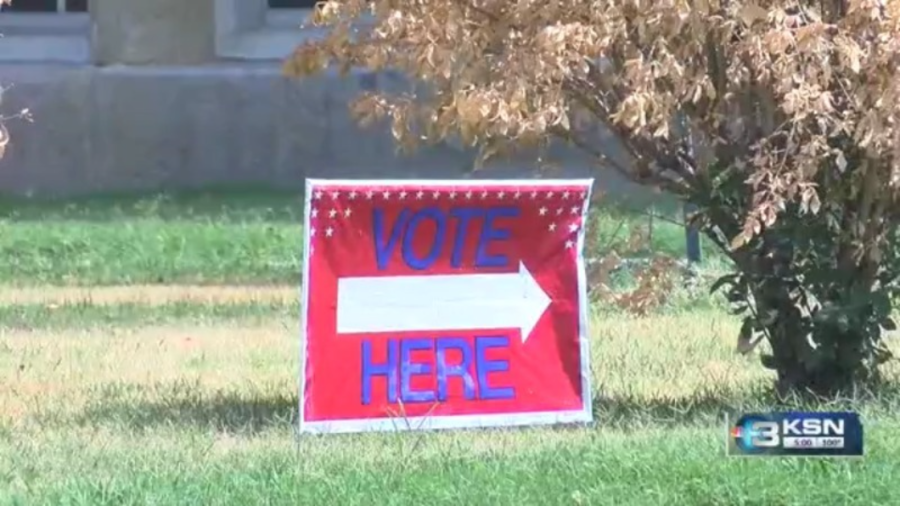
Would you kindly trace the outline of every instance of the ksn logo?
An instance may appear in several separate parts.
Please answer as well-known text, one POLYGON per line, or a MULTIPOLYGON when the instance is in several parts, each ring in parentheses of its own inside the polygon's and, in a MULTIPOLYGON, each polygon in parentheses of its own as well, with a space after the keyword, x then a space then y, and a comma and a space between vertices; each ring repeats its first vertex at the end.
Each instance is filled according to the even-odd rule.
POLYGON ((785 413, 749 414, 742 416, 734 424, 729 424, 728 441, 728 454, 748 456, 757 455, 857 456, 863 455, 862 426, 856 413, 834 413, 792 412, 785 413))

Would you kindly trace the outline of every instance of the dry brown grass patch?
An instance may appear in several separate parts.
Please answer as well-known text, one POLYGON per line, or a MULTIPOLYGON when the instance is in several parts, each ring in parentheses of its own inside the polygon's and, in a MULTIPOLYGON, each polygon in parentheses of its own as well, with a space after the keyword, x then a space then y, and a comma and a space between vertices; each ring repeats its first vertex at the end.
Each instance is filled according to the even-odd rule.
POLYGON ((71 416, 83 410, 92 402, 119 388, 130 389, 136 400, 153 401, 152 397, 165 395, 164 390, 172 385, 188 385, 202 393, 236 388, 249 391, 283 383, 286 389, 296 384, 297 340, 294 330, 278 323, 264 326, 206 327, 163 326, 138 329, 51 331, 7 331, 0 334, 0 405, 4 407, 0 416, 14 421, 50 411, 71 416))
MULTIPOLYGON (((135 329, 0 332, 0 418, 19 425, 48 418, 102 427, 114 419, 141 426, 170 423, 213 424, 228 429, 244 425, 266 425, 271 418, 290 418, 296 409, 299 342, 293 318, 255 326, 159 326, 135 329)), ((744 357, 734 351, 739 321, 711 310, 692 314, 639 318, 609 317, 593 319, 591 364, 594 392, 601 410, 609 412, 628 410, 680 409, 702 399, 715 403, 747 397, 749 389, 771 381, 772 373, 761 367, 757 356, 744 357)))
POLYGON ((258 303, 297 303, 299 295, 299 287, 281 286, 233 286, 169 285, 130 285, 126 286, 81 287, 6 287, 0 290, 0 305, 29 304, 63 305, 68 304, 87 303, 97 305, 111 305, 127 303, 150 305, 161 305, 183 302, 211 304, 258 303))

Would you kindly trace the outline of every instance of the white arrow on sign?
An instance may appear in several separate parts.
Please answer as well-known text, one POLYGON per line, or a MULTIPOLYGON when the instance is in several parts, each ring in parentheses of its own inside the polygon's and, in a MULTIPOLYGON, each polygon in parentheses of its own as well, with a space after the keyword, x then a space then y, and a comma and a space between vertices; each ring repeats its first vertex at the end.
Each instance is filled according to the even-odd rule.
POLYGON ((518 272, 499 273, 434 275, 415 275, 384 277, 353 277, 339 278, 337 300, 337 333, 394 332, 425 330, 455 330, 520 328, 523 343, 527 340, 534 327, 552 301, 520 261, 518 272))

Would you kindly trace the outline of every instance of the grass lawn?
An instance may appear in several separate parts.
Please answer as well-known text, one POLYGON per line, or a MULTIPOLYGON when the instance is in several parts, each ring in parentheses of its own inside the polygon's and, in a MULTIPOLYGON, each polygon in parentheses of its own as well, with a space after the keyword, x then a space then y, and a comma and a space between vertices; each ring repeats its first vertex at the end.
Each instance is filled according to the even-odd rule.
POLYGON ((715 310, 634 319, 604 316, 594 318, 593 364, 597 423, 590 427, 295 438, 293 424, 296 407, 297 343, 295 318, 276 314, 266 319, 235 319, 223 325, 216 316, 186 320, 162 306, 148 324, 83 322, 81 328, 32 330, 6 329, 0 335, 0 405, 4 406, 0 434, 0 503, 107 504, 369 504, 374 503, 565 504, 889 504, 900 475, 900 425, 896 416, 900 395, 889 391, 880 400, 860 404, 866 431, 867 456, 861 461, 725 458, 723 414, 770 407, 765 391, 768 375, 753 357, 738 357, 732 352, 736 323, 715 310))
MULTIPOLYGON (((801 408, 860 410, 865 428, 866 458, 859 460, 726 458, 724 414, 773 408, 767 388, 772 378, 755 356, 743 357, 733 352, 739 322, 708 302, 704 294, 682 294, 659 313, 639 319, 597 307, 592 320, 592 364, 596 424, 586 427, 301 437, 294 434, 298 367, 298 307, 292 295, 301 254, 297 197, 240 195, 126 199, 121 197, 70 203, 28 203, 0 206, 5 221, 0 228, 0 280, 6 287, 0 297, 0 505, 13 504, 438 504, 793 505, 896 504, 900 457, 900 366, 888 366, 894 384, 877 398, 801 408), (69 258, 54 256, 67 242, 80 245, 69 258), (179 255, 171 255, 160 244, 179 244, 179 255), (21 273, 7 256, 18 251, 21 273), (182 285, 215 282, 233 287, 182 285), (126 286, 164 281, 165 286, 126 286)), ((669 234, 655 232, 656 249, 677 248, 684 233, 673 224, 669 234)), ((600 217, 616 223, 614 210, 600 217)))
MULTIPOLYGON (((302 196, 295 193, 257 192, 208 192, 196 191, 167 195, 113 195, 73 201, 41 201, 6 198, 0 200, 0 284, 21 286, 162 284, 169 283, 231 284, 260 283, 284 285, 298 284, 302 258, 302 196)), ((633 228, 650 228, 650 218, 621 204, 610 204, 597 213, 600 235, 595 239, 604 245, 614 245, 627 239, 633 228)), ((682 258, 685 254, 685 236, 683 228, 667 220, 680 220, 679 214, 669 207, 657 211, 663 217, 654 219, 648 249, 682 258)), ((708 243, 705 248, 716 262, 719 258, 708 243)))

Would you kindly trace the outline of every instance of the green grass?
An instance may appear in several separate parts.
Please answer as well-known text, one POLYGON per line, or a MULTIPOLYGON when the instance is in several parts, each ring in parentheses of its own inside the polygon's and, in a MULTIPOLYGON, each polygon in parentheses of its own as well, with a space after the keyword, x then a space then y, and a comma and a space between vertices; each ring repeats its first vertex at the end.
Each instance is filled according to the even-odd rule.
MULTIPOLYGON (((20 303, 14 293, 0 307, 0 506, 24 504, 115 505, 140 504, 432 504, 795 505, 896 504, 900 457, 900 364, 890 363, 885 371, 892 382, 874 398, 849 399, 818 406, 776 403, 770 392, 772 374, 759 365, 758 356, 738 356, 733 350, 740 323, 701 291, 722 261, 711 254, 699 291, 679 290, 665 307, 644 319, 597 307, 591 321, 591 358, 596 424, 585 427, 297 437, 298 307, 294 303, 238 301, 228 305, 169 301, 153 307, 135 303, 59 304, 20 303), (866 457, 860 460, 726 458, 724 414, 789 408, 858 410, 864 417, 866 457)), ((214 191, 161 196, 121 195, 62 201, 0 200, 0 285, 180 283, 297 283, 300 264, 301 200, 292 193, 214 191)), ((647 219, 613 205, 597 210, 603 244, 647 224, 647 219)), ((650 250, 683 256, 683 228, 656 218, 650 250)), ((676 214, 670 207, 659 212, 670 217, 676 214)))
POLYGON ((237 223, 176 221, 168 222, 154 217, 104 223, 71 221, 59 222, 0 222, 0 283, 22 285, 104 285, 150 283, 220 283, 263 282, 285 284, 298 284, 302 251, 301 230, 299 224, 273 224, 262 222, 237 223))
POLYGON ((16 221, 66 221, 115 222, 149 218, 178 221, 187 219, 234 223, 250 221, 261 221, 299 223, 303 215, 303 194, 298 192, 258 188, 231 188, 225 187, 171 192, 126 192, 53 199, 6 196, 0 197, 0 218, 16 221))
MULTIPOLYGON (((597 430, 576 430, 547 436, 546 431, 521 431, 514 434, 483 434, 427 435, 399 439, 391 437, 349 437, 338 440, 308 439, 294 443, 288 431, 270 431, 249 444, 236 446, 230 437, 195 429, 172 434, 171 430, 152 430, 138 441, 115 433, 101 432, 93 436, 106 444, 86 445, 67 434, 55 434, 40 444, 14 442, 9 463, 19 467, 6 504, 25 504, 37 497, 45 504, 117 505, 138 504, 322 504, 361 505, 454 504, 515 505, 525 504, 696 505, 888 505, 896 499, 896 478, 900 471, 900 451, 881 451, 863 461, 832 462, 809 460, 732 460, 721 456, 721 433, 711 430, 682 428, 646 431, 636 434, 597 430)), ((875 447, 887 448, 900 434, 897 426, 876 431, 869 440, 875 447)))
POLYGON ((599 313, 591 320, 595 426, 297 438, 294 429, 297 401, 298 344, 295 315, 226 320, 180 320, 169 306, 161 306, 156 316, 93 327, 87 312, 70 327, 0 331, 0 469, 0 504, 614 504, 618 505, 695 504, 892 504, 900 468, 900 369, 893 363, 887 371, 894 383, 877 398, 850 400, 806 408, 859 410, 866 430, 866 458, 851 461, 786 458, 742 459, 724 456, 724 414, 792 407, 775 403, 768 390, 772 375, 760 367, 757 357, 736 356, 733 346, 739 322, 715 309, 672 312, 641 318, 599 313))
POLYGON ((8 198, 0 202, 0 283, 23 285, 105 285, 151 283, 265 283, 294 284, 298 283, 302 253, 302 200, 299 194, 253 191, 217 191, 143 195, 113 195, 80 199, 48 201, 8 198))
MULTIPOLYGON (((123 195, 51 201, 6 198, 0 201, 0 285, 118 285, 156 283, 249 283, 298 284, 302 258, 302 196, 295 193, 252 191, 199 191, 173 194, 123 195)), ((613 204, 594 212, 601 224, 599 237, 593 239, 604 245, 614 245, 626 239, 635 228, 649 228, 649 217, 613 204)), ((648 250, 684 258, 684 228, 656 217, 648 250)), ((658 211, 670 219, 678 219, 670 209, 658 211)), ((711 254, 712 263, 721 262, 720 256, 711 254)))

